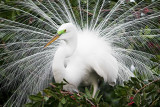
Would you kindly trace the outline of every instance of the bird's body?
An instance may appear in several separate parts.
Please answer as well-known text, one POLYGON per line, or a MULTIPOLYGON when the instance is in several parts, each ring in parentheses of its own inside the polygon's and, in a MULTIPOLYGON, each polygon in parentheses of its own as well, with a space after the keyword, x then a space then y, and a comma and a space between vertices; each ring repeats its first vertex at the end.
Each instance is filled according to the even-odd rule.
POLYGON ((62 40, 55 54, 53 62, 53 72, 56 82, 62 82, 64 78, 65 79, 70 83, 63 88, 66 90, 71 91, 75 91, 81 82, 82 84, 88 85, 92 84, 94 87, 94 91, 93 95, 94 95, 98 87, 98 81, 101 77, 107 82, 111 85, 115 85, 118 73, 118 67, 117 60, 113 57, 112 52, 112 50, 110 44, 103 39, 104 38, 99 37, 99 33, 95 31, 90 31, 86 30, 82 31, 77 31, 74 25, 70 23, 66 23, 61 26, 59 31, 63 29, 66 29, 67 33, 62 35, 62 40), (75 30, 68 31, 68 27, 69 29, 73 29, 75 30))

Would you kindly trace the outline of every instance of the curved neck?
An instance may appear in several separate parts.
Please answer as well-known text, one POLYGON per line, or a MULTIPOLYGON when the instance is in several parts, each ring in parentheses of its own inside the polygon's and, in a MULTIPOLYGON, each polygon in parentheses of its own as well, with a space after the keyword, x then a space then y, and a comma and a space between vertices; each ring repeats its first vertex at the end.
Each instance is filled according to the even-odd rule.
POLYGON ((65 58, 72 56, 75 51, 77 47, 77 35, 75 34, 73 34, 74 36, 65 40, 64 39, 64 44, 62 46, 64 49, 65 58))
POLYGON ((72 56, 75 51, 75 50, 77 46, 77 37, 76 33, 72 32, 74 33, 71 33, 65 36, 72 35, 74 35, 70 37, 72 38, 65 39, 62 41, 54 56, 53 65, 52 64, 53 68, 53 72, 56 82, 61 82, 63 79, 65 75, 65 59, 68 57, 72 56), (58 79, 56 80, 56 75, 60 77, 57 77, 58 79))

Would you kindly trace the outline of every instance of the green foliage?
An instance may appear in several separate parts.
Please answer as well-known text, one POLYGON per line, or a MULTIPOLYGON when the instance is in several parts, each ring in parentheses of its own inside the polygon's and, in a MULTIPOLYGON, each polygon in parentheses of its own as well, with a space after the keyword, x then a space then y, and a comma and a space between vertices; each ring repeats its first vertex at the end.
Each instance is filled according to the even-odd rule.
POLYGON ((160 102, 160 79, 158 75, 156 78, 157 79, 149 80, 142 80, 139 78, 132 77, 129 81, 124 83, 124 86, 117 86, 115 90, 115 94, 120 98, 119 101, 120 102, 119 105, 124 106, 130 106, 143 107, 147 106, 146 107, 152 106, 150 107, 156 107, 160 106, 160 103, 157 102, 160 102))
POLYGON ((41 92, 40 92, 36 95, 32 95, 28 98, 30 98, 31 102, 25 105, 27 107, 54 107, 52 106, 65 107, 89 107, 93 106, 94 107, 98 107, 96 106, 103 107, 110 106, 114 107, 118 106, 122 107, 129 106, 142 107, 147 106, 156 107, 160 106, 160 104, 157 102, 160 102, 160 76, 155 76, 156 79, 150 80, 143 80, 139 78, 133 77, 127 82, 125 82, 123 86, 117 86, 108 92, 113 94, 109 96, 105 99, 106 95, 100 91, 97 91, 97 92, 93 99, 92 97, 93 87, 89 90, 88 88, 85 88, 84 93, 80 92, 81 93, 73 93, 66 91, 65 91, 62 89, 64 84, 62 83, 58 84, 60 83, 49 84, 52 86, 50 87, 45 89, 41 92), (108 98, 111 100, 113 101, 111 102, 109 102, 108 98))
POLYGON ((42 91, 44 92, 40 92, 36 95, 32 95, 29 97, 31 101, 32 102, 25 105, 27 107, 51 107, 55 106, 62 107, 60 106, 67 107, 73 107, 77 106, 80 107, 84 106, 82 107, 87 107, 99 105, 100 100, 102 96, 99 96, 99 90, 96 94, 94 98, 92 98, 92 94, 86 87, 85 91, 85 95, 84 93, 73 93, 66 91, 62 90, 62 88, 64 84, 63 83, 57 84, 59 83, 57 83, 51 84, 52 87, 47 88, 42 91))

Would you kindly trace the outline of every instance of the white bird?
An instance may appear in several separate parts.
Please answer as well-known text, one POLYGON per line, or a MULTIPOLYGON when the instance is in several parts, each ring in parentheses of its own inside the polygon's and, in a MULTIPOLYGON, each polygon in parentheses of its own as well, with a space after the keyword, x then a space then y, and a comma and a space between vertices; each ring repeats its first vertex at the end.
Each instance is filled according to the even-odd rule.
POLYGON ((59 38, 61 40, 62 40, 54 56, 54 58, 52 66, 54 77, 56 82, 62 82, 64 78, 65 79, 70 83, 66 85, 65 84, 64 89, 72 92, 77 91, 77 87, 82 83, 86 85, 93 85, 94 88, 93 95, 94 96, 98 88, 98 81, 102 76, 104 80, 104 81, 109 83, 109 84, 113 86, 116 84, 116 80, 118 76, 118 66, 116 58, 111 54, 112 50, 110 44, 106 42, 103 38, 97 37, 99 36, 98 32, 94 31, 77 31, 76 27, 71 23, 65 23, 59 27, 56 37, 55 35, 52 40, 46 44, 45 48, 46 47, 54 41, 59 38))
POLYGON ((143 79, 150 78, 154 78, 153 73, 158 73, 159 68, 150 69, 152 68, 160 65, 160 64, 152 60, 158 58, 155 54, 159 55, 159 37, 160 33, 158 20, 160 15, 159 8, 160 2, 156 0, 147 6, 144 0, 140 2, 132 5, 124 2, 127 0, 118 0, 110 11, 108 6, 109 4, 108 0, 87 0, 85 3, 80 0, 56 0, 58 1, 44 0, 41 2, 38 0, 24 0, 15 5, 8 3, 0 3, 0 13, 5 14, 6 10, 19 13, 13 19, 15 20, 6 19, 0 16, 0 37, 5 43, 0 44, 0 50, 2 50, 0 57, 0 62, 2 66, 0 66, 0 92, 2 90, 11 89, 15 91, 4 106, 20 107, 30 101, 28 96, 36 94, 49 86, 52 81, 54 76, 56 82, 62 82, 64 77, 70 84, 64 86, 64 90, 77 91, 77 87, 82 83, 85 85, 94 85, 94 90, 93 97, 98 87, 98 81, 102 79, 111 85, 120 84, 128 80, 131 76, 141 75, 143 79), (140 17, 137 17, 138 12, 142 12, 146 8, 153 11, 140 17), (58 35, 53 37, 53 39, 47 44, 47 48, 43 48, 45 43, 50 39, 53 32, 57 31, 58 28, 58 35), (59 38, 59 41, 55 42, 52 46, 48 46, 50 44, 59 38), (133 70, 131 65, 135 66, 135 70, 133 70))

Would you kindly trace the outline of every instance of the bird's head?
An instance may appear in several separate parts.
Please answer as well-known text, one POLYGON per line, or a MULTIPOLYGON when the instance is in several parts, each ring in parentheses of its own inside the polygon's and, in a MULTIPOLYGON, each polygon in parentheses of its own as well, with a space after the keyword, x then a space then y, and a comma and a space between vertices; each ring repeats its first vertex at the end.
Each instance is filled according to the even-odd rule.
POLYGON ((76 30, 76 27, 71 23, 66 23, 64 24, 63 24, 59 27, 56 35, 43 47, 46 47, 59 38, 59 39, 63 40, 66 40, 72 37, 74 35, 70 33, 77 31, 76 30))

